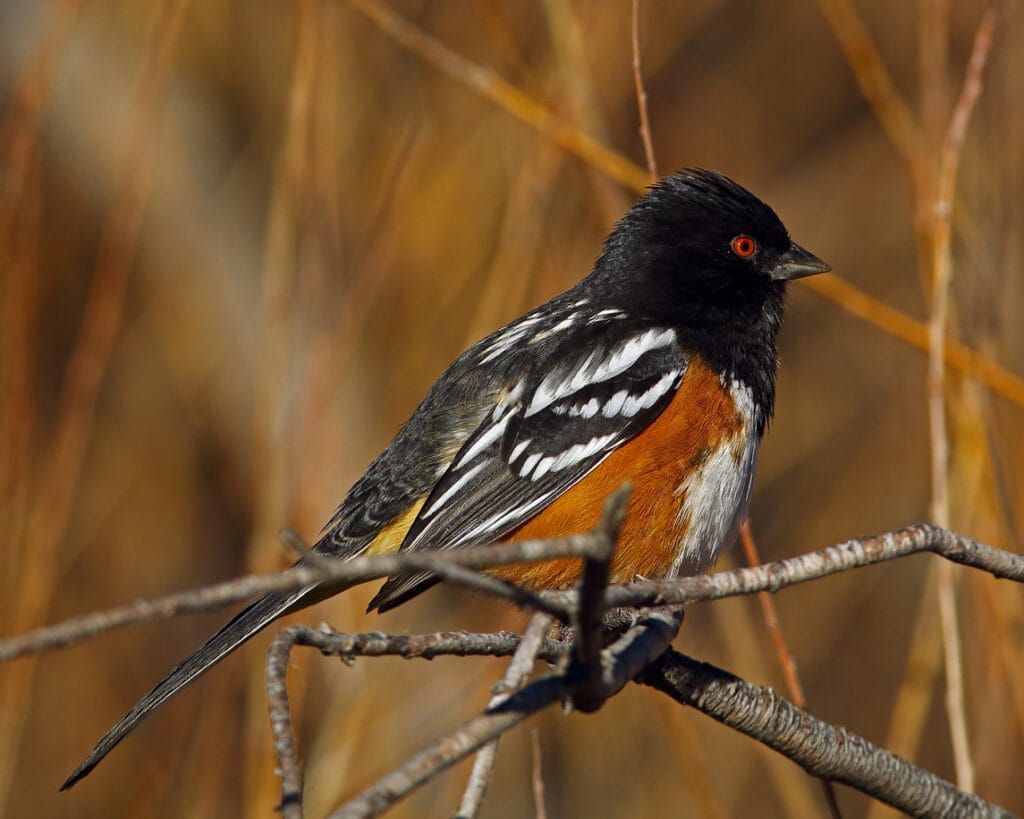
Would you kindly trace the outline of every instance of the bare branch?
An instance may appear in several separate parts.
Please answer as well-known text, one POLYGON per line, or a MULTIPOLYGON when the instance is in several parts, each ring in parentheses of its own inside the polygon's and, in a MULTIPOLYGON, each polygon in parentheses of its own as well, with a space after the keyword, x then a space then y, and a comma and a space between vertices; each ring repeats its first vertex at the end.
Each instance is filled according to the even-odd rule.
POLYGON ((901 97, 876 45, 851 0, 817 0, 844 53, 861 92, 872 108, 876 117, 894 146, 907 161, 912 163, 915 150, 919 140, 919 127, 907 104, 901 97))
POLYGON ((290 651, 306 628, 298 626, 285 629, 276 636, 268 651, 266 671, 266 680, 269 713, 279 774, 282 780, 281 788, 282 796, 279 808, 283 819, 302 819, 303 814, 302 805, 303 779, 291 727, 291 718, 287 692, 286 679, 290 651))
MULTIPOLYGON (((332 564, 327 570, 304 566, 281 574, 247 576, 232 581, 134 603, 77 618, 0 641, 0 662, 61 647, 131 624, 172 617, 179 614, 213 610, 268 592, 286 591, 321 582, 359 582, 413 569, 435 570, 436 561, 473 568, 585 555, 593 542, 593 535, 579 535, 547 541, 530 541, 471 548, 411 557, 407 554, 370 556, 332 564)), ((610 588, 605 604, 610 608, 692 603, 766 590, 773 591, 856 567, 929 551, 955 562, 990 572, 997 577, 1024 581, 1024 556, 989 547, 930 524, 919 524, 893 532, 847 543, 756 568, 661 582, 648 581, 610 588)), ((546 606, 566 619, 576 596, 571 591, 541 594, 546 606)))
POLYGON ((574 660, 571 675, 576 681, 572 694, 573 706, 584 713, 599 710, 605 698, 601 664, 601 653, 604 635, 603 617, 605 609, 604 602, 610 576, 612 560, 620 528, 625 515, 631 488, 627 483, 606 501, 603 519, 597 529, 593 547, 584 562, 574 619, 576 631, 574 660))
POLYGON ((536 659, 554 662, 569 655, 569 644, 543 638, 550 621, 550 616, 542 613, 535 617, 527 634, 529 645, 516 633, 500 632, 491 634, 457 633, 441 633, 410 635, 390 635, 377 632, 362 634, 333 633, 322 629, 296 626, 284 630, 275 639, 268 652, 267 669, 267 688, 272 731, 282 785, 281 811, 285 819, 299 819, 302 815, 302 775, 294 743, 285 679, 291 649, 297 645, 316 647, 326 656, 340 656, 344 662, 351 663, 356 656, 395 656, 430 659, 437 656, 515 656, 510 671, 514 668, 516 677, 504 681, 515 685, 520 673, 526 674, 536 659))
POLYGON ((283 573, 268 575, 251 575, 222 583, 145 600, 80 617, 0 641, 0 661, 63 647, 117 628, 157 619, 166 619, 180 614, 214 610, 266 593, 289 591, 320 583, 351 584, 409 571, 430 571, 450 581, 502 597, 522 606, 545 611, 563 620, 568 620, 568 611, 557 603, 503 582, 460 571, 527 562, 536 562, 561 557, 583 557, 592 547, 594 534, 582 534, 564 538, 506 543, 455 550, 368 556, 317 566, 300 566, 283 573))
MULTIPOLYGON (((756 567, 665 581, 645 581, 610 588, 606 599, 607 607, 639 607, 670 604, 682 605, 765 591, 775 592, 790 586, 839 573, 850 569, 879 563, 923 552, 931 552, 953 562, 984 570, 998 577, 1024 582, 1024 556, 991 547, 930 524, 917 524, 892 532, 850 541, 818 551, 756 567)), ((571 608, 576 592, 549 592, 544 594, 571 608)))
MULTIPOLYGON (((521 688, 532 670, 552 621, 550 616, 542 612, 534 616, 501 681, 495 686, 496 691, 488 705, 488 709, 498 708, 510 694, 521 688)), ((497 738, 480 749, 478 753, 461 803, 456 815, 460 819, 472 819, 477 816, 493 769, 498 743, 497 738)))
POLYGON ((692 706, 716 720, 757 740, 788 757, 815 776, 847 784, 909 814, 927 817, 1010 817, 1006 810, 958 789, 952 784, 841 728, 820 721, 774 694, 770 689, 750 684, 718 668, 669 650, 657 660, 636 680, 665 693, 681 704, 692 706))
MULTIPOLYGON (((445 632, 425 634, 394 635, 377 632, 351 634, 330 632, 310 627, 295 627, 294 644, 318 648, 324 656, 339 656, 347 665, 358 657, 399 656, 408 659, 420 658, 429 660, 441 656, 467 657, 472 656, 508 657, 515 653, 523 638, 518 634, 506 631, 491 633, 445 632)), ((571 647, 566 643, 558 640, 544 639, 537 651, 536 658, 553 664, 568 654, 571 647)))
MULTIPOLYGON (((420 785, 543 708, 559 700, 569 692, 569 683, 565 674, 553 674, 531 683, 499 706, 464 724, 450 735, 434 742, 330 816, 333 819, 352 819, 376 816, 420 785)), ((675 633, 671 626, 678 616, 674 613, 652 612, 606 651, 606 681, 610 694, 619 690, 648 662, 666 649, 675 633)))

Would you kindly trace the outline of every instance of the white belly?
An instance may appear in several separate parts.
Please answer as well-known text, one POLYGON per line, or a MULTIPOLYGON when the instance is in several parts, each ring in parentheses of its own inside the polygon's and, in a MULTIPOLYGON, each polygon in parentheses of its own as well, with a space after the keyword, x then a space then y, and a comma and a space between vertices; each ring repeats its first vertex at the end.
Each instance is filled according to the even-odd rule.
POLYGON ((722 549, 733 542, 738 526, 747 516, 759 449, 760 438, 756 431, 755 409, 750 391, 742 383, 733 381, 729 390, 744 420, 743 429, 728 446, 721 447, 707 458, 677 489, 677 494, 683 497, 679 518, 684 534, 671 568, 671 576, 687 573, 700 573, 713 564, 722 549))

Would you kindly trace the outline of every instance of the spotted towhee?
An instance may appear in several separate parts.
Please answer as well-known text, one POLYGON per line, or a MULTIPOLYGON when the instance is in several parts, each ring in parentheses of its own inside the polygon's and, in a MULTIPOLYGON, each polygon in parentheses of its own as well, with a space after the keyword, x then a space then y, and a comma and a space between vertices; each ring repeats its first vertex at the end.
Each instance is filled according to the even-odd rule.
MULTIPOLYGON (((628 478, 634 488, 613 564, 612 581, 670 577, 708 567, 746 514, 761 437, 773 411, 777 338, 788 280, 827 271, 830 267, 792 241, 773 210, 738 184, 717 173, 695 170, 667 177, 652 187, 616 225, 591 273, 574 287, 488 336, 460 356, 441 376, 397 436, 350 490, 314 550, 337 559, 398 550, 452 549, 505 540, 549 537, 584 531, 596 522, 603 499, 628 478)), ((342 590, 312 586, 295 592, 268 595, 251 604, 176 668, 107 733, 63 785, 66 789, 84 776, 149 713, 276 618, 342 590)), ((567 587, 575 580, 578 562, 565 560, 495 569, 496 574, 532 589, 567 587)), ((437 581, 430 574, 413 573, 387 579, 369 608, 385 611, 424 591, 437 581)))

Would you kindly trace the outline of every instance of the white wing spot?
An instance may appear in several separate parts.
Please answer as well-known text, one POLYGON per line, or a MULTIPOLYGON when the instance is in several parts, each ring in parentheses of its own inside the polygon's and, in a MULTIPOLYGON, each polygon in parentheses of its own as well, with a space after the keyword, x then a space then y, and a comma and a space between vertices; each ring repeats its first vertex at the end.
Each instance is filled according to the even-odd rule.
POLYGON ((574 312, 568 316, 557 324, 545 330, 538 332, 530 339, 529 344, 534 344, 556 334, 573 326, 578 313, 574 312))
POLYGON ((616 309, 604 309, 594 314, 588 319, 587 324, 590 325, 613 319, 621 319, 626 317, 626 315, 623 311, 616 309))
POLYGON ((602 413, 606 418, 611 418, 618 414, 622 408, 628 395, 628 391, 622 390, 614 394, 602 408, 602 413))
POLYGON ((535 470, 531 476, 531 480, 535 481, 538 480, 551 469, 555 462, 555 458, 551 456, 547 456, 542 458, 537 465, 535 470))
POLYGON ((514 449, 513 449, 509 458, 509 462, 514 462, 520 457, 533 439, 525 439, 516 445, 514 449))
POLYGON ((667 373, 655 384, 640 396, 627 396, 621 408, 621 413, 627 417, 632 417, 642 410, 652 407, 672 386, 679 374, 678 369, 667 373))
POLYGON ((519 471, 519 477, 526 477, 533 469, 542 456, 542 453, 533 453, 527 457, 519 471))
POLYGON ((600 402, 595 398, 591 398, 586 404, 573 408, 579 410, 578 414, 584 419, 588 419, 595 416, 600 407, 600 402))

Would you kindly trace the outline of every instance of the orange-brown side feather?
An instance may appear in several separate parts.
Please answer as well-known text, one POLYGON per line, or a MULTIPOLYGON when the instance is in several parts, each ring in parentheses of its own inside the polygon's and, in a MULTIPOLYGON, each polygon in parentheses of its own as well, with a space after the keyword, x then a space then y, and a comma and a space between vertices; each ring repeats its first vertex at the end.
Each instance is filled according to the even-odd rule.
MULTIPOLYGON (((547 538, 586 531, 598 523, 605 498, 628 480, 633 484, 633 491, 613 562, 612 573, 614 582, 627 582, 637 575, 652 578, 664 577, 671 567, 687 523, 678 514, 685 499, 680 487, 689 472, 720 446, 728 446, 742 430, 744 422, 728 392, 723 388, 718 375, 698 359, 692 360, 677 394, 667 408, 644 431, 620 447, 587 476, 505 539, 511 541, 547 538)), ((493 570, 493 574, 531 589, 566 588, 577 580, 580 562, 574 558, 541 563, 503 567, 493 570)))

